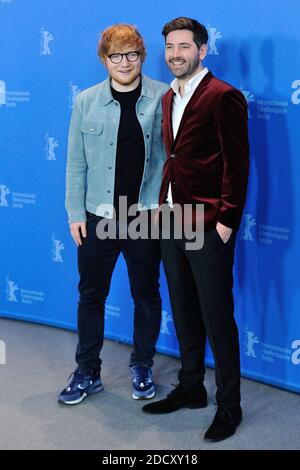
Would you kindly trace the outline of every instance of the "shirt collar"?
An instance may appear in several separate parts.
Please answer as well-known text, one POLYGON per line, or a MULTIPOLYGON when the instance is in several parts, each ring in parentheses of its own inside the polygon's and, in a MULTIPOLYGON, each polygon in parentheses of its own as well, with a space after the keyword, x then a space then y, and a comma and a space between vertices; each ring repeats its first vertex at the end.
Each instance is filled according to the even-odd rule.
MULTIPOLYGON (((197 87, 201 81, 208 72, 208 68, 206 66, 203 70, 189 80, 185 85, 185 95, 189 93, 194 92, 197 87)), ((178 79, 176 78, 171 82, 170 86, 176 94, 177 95, 179 95, 179 86, 178 79)))
MULTIPOLYGON (((142 73, 141 74, 141 96, 144 96, 152 99, 156 99, 157 94, 153 84, 153 81, 148 77, 142 73)), ((111 78, 109 75, 103 83, 103 88, 101 89, 100 100, 102 105, 106 105, 107 104, 113 100, 113 97, 111 91, 111 78)))

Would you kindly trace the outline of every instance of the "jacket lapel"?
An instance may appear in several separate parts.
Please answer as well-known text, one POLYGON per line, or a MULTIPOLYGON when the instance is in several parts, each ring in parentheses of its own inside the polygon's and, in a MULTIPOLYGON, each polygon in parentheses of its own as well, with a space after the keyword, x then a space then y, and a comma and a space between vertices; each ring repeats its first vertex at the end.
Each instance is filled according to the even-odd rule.
POLYGON ((174 92, 171 88, 164 97, 163 100, 163 111, 164 121, 163 125, 164 139, 166 145, 169 151, 171 151, 174 141, 172 122, 172 105, 174 92))
MULTIPOLYGON (((183 127, 185 123, 186 118, 193 107, 195 102, 196 102, 203 91, 209 84, 211 80, 214 76, 211 72, 208 72, 201 81, 195 90, 185 108, 177 133, 174 143, 174 148, 179 138, 183 127)), ((171 131, 172 129, 172 106, 171 107, 171 131)), ((172 105, 172 101, 171 100, 171 105, 172 105)), ((172 131, 172 135, 173 137, 173 133, 172 131)))

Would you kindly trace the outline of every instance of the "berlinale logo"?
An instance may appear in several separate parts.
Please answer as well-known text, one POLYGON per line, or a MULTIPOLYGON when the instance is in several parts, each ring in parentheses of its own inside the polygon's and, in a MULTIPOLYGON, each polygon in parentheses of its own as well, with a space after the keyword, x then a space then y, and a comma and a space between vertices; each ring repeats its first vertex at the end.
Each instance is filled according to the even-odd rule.
POLYGON ((244 85, 242 84, 240 88, 240 89, 244 96, 247 102, 248 108, 248 118, 252 118, 252 116, 250 112, 250 103, 256 102, 255 101, 255 96, 248 90, 244 89, 244 85))
POLYGON ((171 333, 168 326, 168 323, 172 322, 172 317, 168 312, 163 310, 162 313, 162 321, 160 333, 166 335, 171 335, 171 333))
POLYGON ((245 214, 244 217, 244 224, 243 228, 242 239, 245 240, 254 241, 252 230, 252 228, 256 225, 256 221, 254 217, 250 214, 245 214))
POLYGON ((70 80, 69 85, 69 105, 70 109, 73 109, 77 95, 81 92, 81 89, 75 84, 73 84, 70 80))
POLYGON ((291 87, 291 88, 297 90, 292 93, 291 98, 292 103, 296 105, 300 104, 300 80, 296 80, 292 82, 291 87))
POLYGON ((41 35, 40 48, 40 55, 51 55, 52 53, 49 46, 49 43, 54 40, 54 36, 48 31, 44 30, 43 27, 42 27, 40 31, 41 35))
POLYGON ((18 302, 18 300, 16 296, 16 293, 19 289, 18 285, 12 280, 10 280, 7 276, 6 281, 6 285, 7 301, 12 302, 18 302))
POLYGON ((209 33, 208 53, 210 55, 219 55, 219 52, 216 45, 216 41, 222 37, 221 32, 217 30, 218 29, 209 25, 208 26, 207 28, 209 33))
POLYGON ((47 133, 45 137, 46 143, 45 149, 46 157, 44 157, 48 160, 57 160, 55 153, 55 148, 59 147, 58 141, 53 137, 48 134, 50 133, 47 133))
POLYGON ((4 207, 8 207, 9 205, 7 199, 8 193, 9 195, 11 191, 10 190, 6 185, 1 184, 0 187, 0 206, 4 207))
POLYGON ((259 340, 255 333, 251 331, 246 328, 244 331, 245 335, 245 354, 249 357, 257 358, 255 357, 257 357, 255 352, 254 347, 255 344, 259 344, 259 340))
POLYGON ((54 262, 58 262, 63 263, 63 259, 61 253, 61 251, 65 249, 64 245, 60 240, 56 239, 55 233, 54 235, 53 233, 52 240, 52 259, 54 262))

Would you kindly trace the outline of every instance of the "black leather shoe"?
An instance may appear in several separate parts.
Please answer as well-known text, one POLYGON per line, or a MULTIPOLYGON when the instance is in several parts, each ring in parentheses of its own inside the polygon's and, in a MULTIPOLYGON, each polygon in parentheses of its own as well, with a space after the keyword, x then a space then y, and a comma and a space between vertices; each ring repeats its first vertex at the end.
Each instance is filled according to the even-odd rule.
POLYGON ((203 384, 199 388, 187 389, 184 388, 179 384, 165 399, 146 405, 142 408, 144 412, 155 414, 164 414, 168 413, 173 412, 181 408, 203 408, 207 406, 207 393, 203 384))
POLYGON ((240 406, 238 406, 232 409, 223 406, 219 406, 213 421, 211 425, 206 432, 204 436, 204 439, 211 442, 217 442, 225 439, 231 436, 235 433, 237 427, 240 423, 242 419, 242 410, 240 406))

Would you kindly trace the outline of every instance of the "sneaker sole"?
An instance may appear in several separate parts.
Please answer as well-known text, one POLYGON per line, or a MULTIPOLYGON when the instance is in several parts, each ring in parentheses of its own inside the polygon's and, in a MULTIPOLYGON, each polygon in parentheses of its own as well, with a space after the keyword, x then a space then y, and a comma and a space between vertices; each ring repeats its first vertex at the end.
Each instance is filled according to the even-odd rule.
POLYGON ((132 394, 132 398, 135 400, 143 400, 152 399, 155 395, 155 391, 153 391, 150 395, 146 396, 144 395, 138 396, 140 395, 135 395, 134 391, 132 394))
POLYGON ((100 386, 96 388, 87 392, 84 392, 82 396, 78 399, 77 400, 67 401, 60 399, 58 399, 58 402, 62 404, 69 405, 76 405, 82 402, 87 396, 92 395, 96 393, 100 392, 103 390, 103 386, 100 386))

